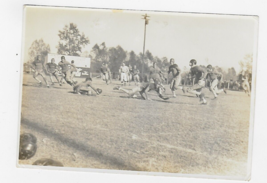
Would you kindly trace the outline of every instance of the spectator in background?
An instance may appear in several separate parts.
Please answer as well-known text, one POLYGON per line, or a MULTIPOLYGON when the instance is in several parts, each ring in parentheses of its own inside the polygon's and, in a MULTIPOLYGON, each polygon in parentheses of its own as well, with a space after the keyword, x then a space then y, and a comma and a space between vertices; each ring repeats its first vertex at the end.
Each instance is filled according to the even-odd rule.
POLYGON ((135 85, 138 85, 140 81, 139 74, 140 73, 136 66, 137 65, 134 65, 133 72, 133 74, 135 85))
POLYGON ((109 69, 108 64, 106 64, 106 67, 107 69, 109 82, 112 83, 112 74, 110 68, 109 69))

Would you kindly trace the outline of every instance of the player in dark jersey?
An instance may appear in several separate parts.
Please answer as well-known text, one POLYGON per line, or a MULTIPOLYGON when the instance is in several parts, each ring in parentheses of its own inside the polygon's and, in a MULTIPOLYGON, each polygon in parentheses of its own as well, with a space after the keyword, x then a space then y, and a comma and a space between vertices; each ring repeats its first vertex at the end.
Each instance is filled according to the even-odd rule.
POLYGON ((36 77, 40 75, 41 77, 42 75, 42 77, 45 82, 48 88, 49 86, 49 85, 46 79, 44 70, 47 68, 44 66, 44 61, 41 60, 41 56, 39 54, 36 58, 36 60, 32 62, 31 67, 34 71, 33 76, 34 79, 38 81, 38 82, 41 87, 42 83, 41 80, 40 80, 36 77))
POLYGON ((71 78, 70 78, 73 83, 77 83, 76 79, 75 81, 74 78, 75 74, 77 71, 77 69, 75 65, 74 64, 74 60, 72 60, 71 63, 70 68, 71 78))
POLYGON ((227 93, 225 88, 219 90, 217 86, 218 84, 218 77, 220 77, 222 81, 223 77, 224 76, 215 69, 213 69, 211 65, 208 65, 207 68, 207 73, 206 78, 210 83, 210 90, 213 94, 215 98, 215 100, 218 96, 218 94, 222 92, 227 93))
POLYGON ((195 94, 199 97, 202 104, 207 104, 207 102, 205 98, 204 93, 202 93, 202 88, 206 87, 205 86, 205 82, 204 79, 206 75, 206 71, 201 67, 196 65, 197 63, 198 62, 194 59, 190 60, 189 64, 190 68, 191 66, 190 73, 195 79, 194 84, 191 88, 186 91, 193 94, 195 94))
POLYGON ((52 84, 53 86, 54 84, 53 79, 53 75, 55 77, 61 87, 62 83, 61 85, 58 74, 58 66, 55 62, 55 60, 56 59, 52 58, 50 63, 48 63, 46 64, 46 68, 50 76, 50 77, 52 84))
POLYGON ((149 68, 150 72, 150 80, 148 84, 144 88, 141 92, 143 94, 144 94, 146 99, 150 100, 147 95, 147 92, 153 90, 157 92, 159 97, 163 99, 163 100, 167 100, 169 99, 168 97, 164 97, 162 94, 164 88, 162 84, 162 80, 165 80, 165 78, 163 74, 160 69, 156 66, 156 62, 154 62, 152 67, 149 68), (150 84, 152 84, 153 82, 154 86, 150 84))
POLYGON ((108 68, 107 68, 105 63, 103 63, 100 69, 100 70, 104 77, 104 79, 107 85, 109 84, 109 77, 108 68))
POLYGON ((181 71, 177 64, 175 64, 175 62, 173 58, 171 58, 170 61, 170 65, 168 73, 169 75, 171 72, 173 77, 171 82, 170 84, 170 88, 172 91, 174 99, 175 97, 176 99, 176 95, 175 90, 180 89, 185 93, 185 91, 183 87, 178 85, 181 83, 181 71))
POLYGON ((63 57, 62 55, 61 60, 58 64, 59 67, 61 67, 61 71, 63 75, 63 78, 61 79, 61 83, 64 78, 65 80, 69 85, 73 86, 73 82, 71 80, 71 73, 69 65, 70 67, 71 65, 72 64, 66 61, 64 55, 63 57))
POLYGON ((98 95, 100 94, 97 89, 94 88, 92 84, 92 80, 89 76, 88 78, 85 78, 87 79, 83 82, 76 84, 73 88, 74 93, 78 94, 82 94, 80 92, 82 88, 87 88, 89 87, 93 89, 96 93, 98 95))

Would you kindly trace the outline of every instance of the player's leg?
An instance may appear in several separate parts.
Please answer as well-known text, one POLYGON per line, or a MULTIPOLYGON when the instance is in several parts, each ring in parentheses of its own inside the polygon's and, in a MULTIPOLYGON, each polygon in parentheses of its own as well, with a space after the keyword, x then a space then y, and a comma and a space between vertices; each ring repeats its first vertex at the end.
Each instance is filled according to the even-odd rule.
POLYGON ((213 94, 216 99, 217 97, 217 89, 218 91, 217 87, 218 81, 216 78, 215 80, 211 81, 210 85, 210 89, 213 94))
POLYGON ((37 76, 39 75, 39 72, 37 71, 36 70, 33 74, 33 78, 41 85, 42 84, 41 80, 39 80, 37 76))
POLYGON ((41 71, 40 73, 39 71, 39 75, 41 75, 47 86, 48 87, 49 87, 48 80, 47 82, 46 76, 44 72, 45 71, 41 71))
POLYGON ((141 91, 140 87, 136 87, 132 89, 127 89, 120 87, 119 90, 124 92, 128 94, 130 98, 131 97, 132 97, 137 93, 141 91))
POLYGON ((51 73, 49 73, 49 77, 53 86, 54 83, 53 78, 53 74, 51 73))
POLYGON ((71 80, 71 75, 70 71, 66 71, 68 72, 65 72, 65 79, 68 84, 72 86, 73 84, 73 82, 71 80))
POLYGON ((60 86, 62 85, 60 79, 59 79, 57 71, 56 71, 53 73, 52 74, 56 79, 60 86))

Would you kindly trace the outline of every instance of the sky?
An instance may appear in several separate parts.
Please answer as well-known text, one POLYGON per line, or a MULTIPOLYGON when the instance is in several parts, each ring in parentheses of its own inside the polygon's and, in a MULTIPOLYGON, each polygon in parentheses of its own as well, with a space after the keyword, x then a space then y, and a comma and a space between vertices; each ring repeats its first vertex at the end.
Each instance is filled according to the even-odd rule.
POLYGON ((115 47, 119 45, 125 50, 129 52, 133 50, 137 54, 143 51, 144 31, 144 22, 141 15, 148 14, 150 21, 146 28, 146 50, 149 50, 155 56, 161 57, 174 58, 180 68, 189 67, 189 60, 196 59, 199 65, 209 65, 218 66, 225 68, 233 67, 238 71, 240 70, 239 61, 243 59, 246 54, 254 54, 256 42, 258 21, 257 17, 249 16, 226 15, 204 14, 182 13, 157 12, 147 11, 106 10, 96 9, 72 8, 25 6, 24 11, 24 41, 23 45, 24 53, 24 62, 29 61, 28 50, 35 39, 43 39, 50 47, 51 53, 57 53, 57 47, 59 39, 58 31, 63 29, 64 26, 74 22, 80 31, 82 32, 89 38, 90 42, 83 50, 90 52, 93 46, 105 42, 107 47, 115 47))

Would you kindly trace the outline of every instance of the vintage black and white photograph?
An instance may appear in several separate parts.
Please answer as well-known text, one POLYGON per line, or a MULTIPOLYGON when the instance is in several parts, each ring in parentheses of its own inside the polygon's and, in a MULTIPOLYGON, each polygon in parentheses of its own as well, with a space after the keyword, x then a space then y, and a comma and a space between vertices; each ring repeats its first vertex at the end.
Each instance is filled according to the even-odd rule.
POLYGON ((78 170, 114 170, 139 174, 203 177, 248 180, 250 176, 255 93, 258 17, 253 16, 147 11, 31 6, 24 6, 22 55, 21 64, 23 72, 21 76, 21 113, 18 152, 18 166, 45 167, 74 168, 78 170))

